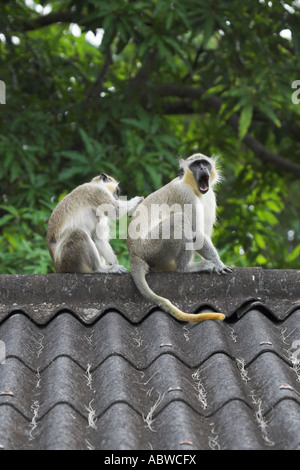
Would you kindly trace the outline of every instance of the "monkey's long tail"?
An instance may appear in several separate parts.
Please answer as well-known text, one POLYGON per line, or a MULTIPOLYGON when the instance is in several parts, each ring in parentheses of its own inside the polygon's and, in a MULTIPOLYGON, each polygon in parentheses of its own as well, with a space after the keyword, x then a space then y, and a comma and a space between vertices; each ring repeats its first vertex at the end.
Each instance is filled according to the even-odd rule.
POLYGON ((131 273, 135 283, 137 287, 143 296, 160 307, 166 312, 170 314, 179 320, 183 321, 192 322, 201 322, 207 320, 224 320, 226 316, 222 313, 214 312, 206 312, 198 314, 191 314, 183 312, 173 305, 169 300, 154 293, 150 288, 146 280, 146 274, 148 270, 148 266, 147 263, 140 259, 135 259, 134 261, 131 257, 131 273))

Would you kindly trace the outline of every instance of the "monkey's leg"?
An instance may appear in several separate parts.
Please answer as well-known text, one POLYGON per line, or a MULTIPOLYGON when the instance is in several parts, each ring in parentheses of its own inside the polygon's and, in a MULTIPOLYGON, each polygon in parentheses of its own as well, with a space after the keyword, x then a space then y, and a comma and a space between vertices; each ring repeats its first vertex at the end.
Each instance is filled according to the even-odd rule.
POLYGON ((187 250, 178 257, 177 262, 177 267, 176 271, 181 272, 213 272, 215 269, 215 264, 214 262, 209 260, 205 260, 197 262, 192 261, 193 255, 193 251, 187 250))
MULTIPOLYGON (((193 262, 194 254, 195 248, 197 248, 197 240, 194 241, 194 243, 187 239, 183 239, 182 241, 177 242, 178 252, 176 258, 176 271, 181 272, 212 272, 215 267, 215 263, 209 259, 198 262, 193 262)), ((201 249, 203 249, 204 236, 201 234, 201 249)), ((215 250, 215 257, 218 257, 218 254, 215 250)), ((198 239, 198 241, 198 247, 200 244, 198 239)), ((202 252, 200 253, 203 257, 202 252)))
POLYGON ((215 271, 216 266, 215 266, 214 262, 213 262, 209 260, 202 260, 204 261, 196 262, 191 262, 187 267, 186 272, 211 272, 215 271))
POLYGON ((63 242, 62 242, 60 255, 56 261, 55 266, 57 272, 82 273, 89 273, 102 271, 100 272, 107 272, 107 268, 101 259, 99 254, 93 241, 88 233, 80 228, 67 233, 63 242))

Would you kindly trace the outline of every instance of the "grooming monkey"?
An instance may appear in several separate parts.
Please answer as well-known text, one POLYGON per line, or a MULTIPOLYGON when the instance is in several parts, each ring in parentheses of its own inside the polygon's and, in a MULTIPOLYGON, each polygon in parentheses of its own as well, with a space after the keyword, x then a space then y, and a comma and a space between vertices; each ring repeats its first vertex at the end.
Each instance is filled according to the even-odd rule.
POLYGON ((80 185, 62 199, 51 214, 48 224, 47 239, 48 247, 56 272, 81 273, 115 273, 119 274, 127 272, 126 268, 119 264, 111 246, 109 242, 109 232, 108 219, 120 218, 128 212, 133 211, 143 198, 138 196, 128 201, 120 200, 118 182, 113 178, 103 173, 93 178, 90 182, 80 185))
POLYGON ((216 200, 213 187, 219 179, 219 173, 216 166, 216 159, 208 157, 199 153, 191 156, 186 160, 180 160, 179 176, 165 186, 148 196, 135 211, 129 224, 127 243, 130 256, 131 273, 135 283, 142 295, 176 318, 183 321, 199 322, 210 319, 222 320, 226 317, 221 313, 212 313, 190 314, 182 312, 172 304, 169 300, 155 294, 150 288, 146 280, 147 271, 156 271, 199 272, 204 271, 225 274, 232 270, 223 264, 211 240, 212 231, 216 218, 216 200), (204 259, 199 262, 193 262, 194 250, 204 259), (164 228, 169 226, 168 236, 164 237, 164 228))

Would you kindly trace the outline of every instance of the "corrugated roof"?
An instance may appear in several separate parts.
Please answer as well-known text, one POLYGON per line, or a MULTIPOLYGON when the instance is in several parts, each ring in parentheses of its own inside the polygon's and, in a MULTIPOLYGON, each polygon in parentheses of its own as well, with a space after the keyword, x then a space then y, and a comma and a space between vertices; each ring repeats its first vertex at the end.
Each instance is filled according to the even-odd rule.
POLYGON ((0 448, 13 449, 195 450, 202 449, 300 449, 300 271, 263 270, 258 268, 236 268, 231 276, 162 273, 149 276, 149 282, 155 291, 166 296, 185 311, 200 311, 208 306, 228 314, 225 322, 182 323, 147 303, 137 291, 130 275, 80 275, 60 274, 38 275, 0 275, 0 340, 5 347, 5 363, 0 364, 0 448))

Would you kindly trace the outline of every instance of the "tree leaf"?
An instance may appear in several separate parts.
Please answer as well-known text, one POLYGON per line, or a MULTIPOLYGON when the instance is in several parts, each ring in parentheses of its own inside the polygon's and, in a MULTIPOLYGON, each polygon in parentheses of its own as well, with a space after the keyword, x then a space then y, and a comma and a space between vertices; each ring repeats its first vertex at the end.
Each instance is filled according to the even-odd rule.
POLYGON ((253 111, 253 107, 251 104, 247 104, 242 110, 240 115, 239 124, 239 128, 238 132, 239 138, 241 141, 245 136, 250 126, 252 119, 253 111))
POLYGON ((281 127, 281 123, 280 121, 270 106, 264 103, 259 103, 258 107, 259 107, 264 114, 278 127, 281 127))

